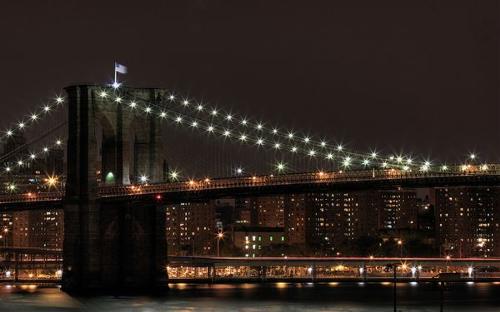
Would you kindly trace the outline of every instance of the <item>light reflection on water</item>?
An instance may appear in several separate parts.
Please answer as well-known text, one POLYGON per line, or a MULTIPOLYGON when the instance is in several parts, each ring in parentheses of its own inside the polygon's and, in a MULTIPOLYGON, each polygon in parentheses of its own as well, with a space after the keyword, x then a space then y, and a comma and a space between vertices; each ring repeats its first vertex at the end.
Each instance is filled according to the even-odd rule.
MULTIPOLYGON (((172 284, 164 296, 155 297, 143 296, 112 296, 72 297, 56 288, 46 288, 33 285, 0 285, 0 311, 111 311, 145 311, 149 312, 170 311, 241 311, 248 312, 268 310, 273 311, 365 311, 375 312, 392 310, 392 283, 340 283, 336 282, 320 284, 305 283, 233 284, 198 285, 190 284, 172 284)), ((500 304, 500 283, 464 283, 460 284, 451 284, 445 291, 445 311, 497 311, 500 304)), ((440 290, 432 283, 398 283, 398 311, 439 311, 440 290)))

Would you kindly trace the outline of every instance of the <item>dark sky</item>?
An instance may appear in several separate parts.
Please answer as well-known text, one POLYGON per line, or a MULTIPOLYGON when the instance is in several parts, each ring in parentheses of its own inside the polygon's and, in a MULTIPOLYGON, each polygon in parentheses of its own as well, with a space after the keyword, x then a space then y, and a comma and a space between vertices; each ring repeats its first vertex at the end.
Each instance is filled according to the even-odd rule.
POLYGON ((374 147, 388 151, 406 151, 421 155, 457 161, 472 150, 491 161, 500 161, 499 34, 499 1, 490 0, 410 1, 283 1, 261 0, 243 1, 229 0, 137 1, 15 0, 0 3, 1 120, 4 124, 68 85, 81 82, 106 83, 112 76, 113 60, 128 66, 127 85, 166 87, 244 114, 323 137, 341 141, 362 150, 374 147))

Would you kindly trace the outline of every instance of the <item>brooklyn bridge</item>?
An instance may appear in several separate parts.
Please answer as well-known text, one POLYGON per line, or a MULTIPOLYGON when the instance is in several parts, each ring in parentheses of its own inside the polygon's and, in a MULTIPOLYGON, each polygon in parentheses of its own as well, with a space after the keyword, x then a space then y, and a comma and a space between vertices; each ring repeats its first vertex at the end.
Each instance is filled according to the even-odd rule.
MULTIPOLYGON (((450 164, 436 162, 420 157, 374 151, 358 151, 281 127, 269 127, 269 123, 261 122, 178 95, 167 89, 135 88, 120 86, 75 85, 65 88, 66 94, 57 97, 14 124, 2 134, 2 141, 9 142, 31 128, 41 127, 32 140, 2 155, 3 170, 1 174, 5 189, 0 196, 0 206, 3 212, 55 209, 62 211, 64 216, 64 241, 62 250, 33 250, 4 245, 5 265, 21 254, 49 254, 56 263, 64 262, 58 274, 62 279, 63 288, 69 291, 119 287, 141 288, 158 286, 166 283, 168 269, 175 267, 184 268, 169 271, 171 278, 186 278, 199 275, 206 279, 214 278, 215 266, 233 267, 238 266, 267 268, 256 273, 259 278, 268 277, 277 272, 283 258, 249 260, 249 253, 242 259, 179 257, 168 258, 167 237, 169 206, 189 202, 263 196, 291 197, 300 194, 350 193, 371 190, 389 191, 419 188, 455 189, 476 188, 498 191, 500 184, 500 165, 479 160, 476 154, 466 155, 462 163, 450 164), (193 176, 170 168, 163 155, 176 152, 162 141, 162 130, 170 127, 187 127, 194 134, 210 140, 247 146, 259 152, 281 155, 268 172, 248 172, 239 167, 232 168, 231 176, 193 176), (64 158, 66 166, 58 176, 51 175, 40 181, 40 173, 33 172, 36 163, 54 150, 65 154, 55 166, 61 167, 64 158), (56 110, 66 115, 61 122, 54 122, 53 115, 56 110)), ((467 237, 463 244, 473 244, 480 254, 469 256, 453 264, 463 270, 468 278, 472 278, 471 264, 480 267, 498 266, 500 246, 498 207, 494 205, 487 209, 480 204, 484 217, 474 237, 467 237)), ((295 259, 300 267, 294 274, 307 278, 317 277, 316 268, 323 265, 336 266, 350 263, 358 277, 366 278, 369 263, 375 263, 377 258, 356 258, 295 259)), ((394 265, 393 261, 408 263, 408 278, 416 278, 419 266, 430 261, 434 266, 431 271, 435 273, 450 265, 450 255, 433 261, 403 256, 402 245, 400 258, 379 260, 379 266, 394 265)), ((217 231, 215 225, 211 230, 217 243, 217 256, 220 255, 217 234, 224 235, 222 227, 217 231)), ((252 234, 247 230, 245 249, 256 249, 255 244, 250 243, 252 234)), ((33 265, 40 262, 32 259, 25 262, 33 265)), ((356 210, 356 214, 371 213, 356 210)))

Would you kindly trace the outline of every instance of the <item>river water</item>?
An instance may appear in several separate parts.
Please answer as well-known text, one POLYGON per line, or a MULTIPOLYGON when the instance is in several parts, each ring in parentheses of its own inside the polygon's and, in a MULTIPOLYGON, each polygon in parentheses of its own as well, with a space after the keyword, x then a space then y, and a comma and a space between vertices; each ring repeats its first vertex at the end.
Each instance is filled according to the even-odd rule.
MULTIPOLYGON (((168 311, 243 311, 247 312, 260 311, 337 311, 341 312, 356 311, 370 312, 393 311, 393 291, 392 284, 360 284, 356 283, 300 284, 275 283, 271 284, 208 285, 194 285, 180 284, 174 285, 161 296, 106 296, 72 297, 56 288, 43 288, 32 286, 15 286, 4 285, 0 286, 0 312, 11 311, 17 312, 28 311, 141 311, 145 312, 168 311)), ((444 311, 500 311, 500 283, 484 283, 466 284, 448 285, 443 293, 444 299, 443 303, 444 311)), ((430 284, 406 284, 397 285, 397 311, 440 311, 441 291, 437 286, 430 284)))

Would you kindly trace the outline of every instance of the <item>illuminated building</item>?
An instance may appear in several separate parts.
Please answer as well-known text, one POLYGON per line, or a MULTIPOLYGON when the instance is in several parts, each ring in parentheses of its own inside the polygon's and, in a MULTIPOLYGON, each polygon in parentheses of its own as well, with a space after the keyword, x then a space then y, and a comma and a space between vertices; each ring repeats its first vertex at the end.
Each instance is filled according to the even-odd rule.
POLYGON ((286 244, 286 240, 283 228, 277 227, 249 227, 243 226, 234 229, 233 238, 235 247, 239 249, 248 257, 256 257, 266 255, 281 255, 281 248, 286 244))

